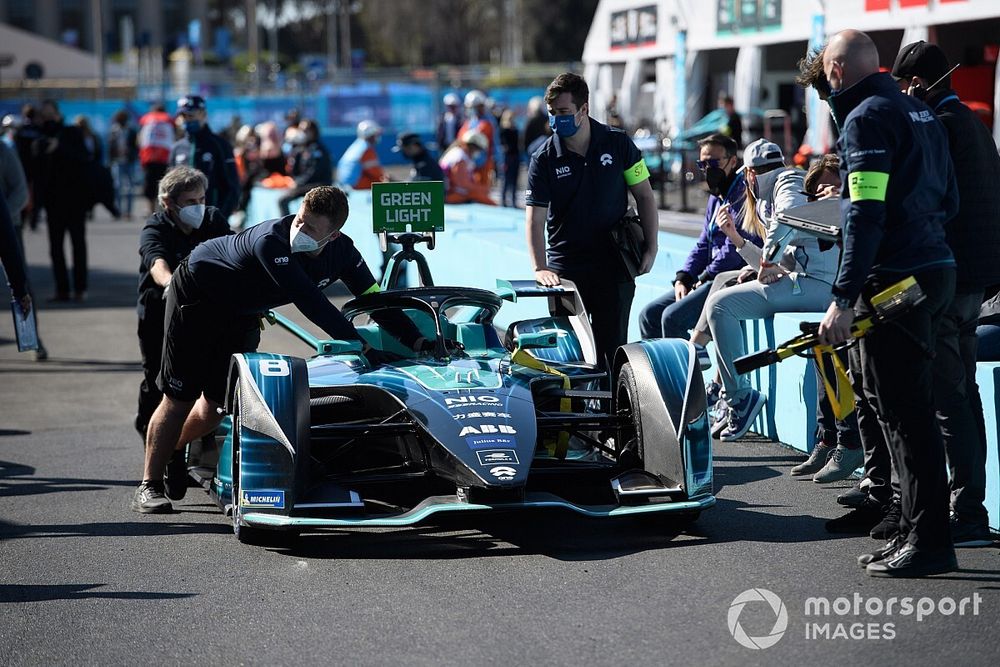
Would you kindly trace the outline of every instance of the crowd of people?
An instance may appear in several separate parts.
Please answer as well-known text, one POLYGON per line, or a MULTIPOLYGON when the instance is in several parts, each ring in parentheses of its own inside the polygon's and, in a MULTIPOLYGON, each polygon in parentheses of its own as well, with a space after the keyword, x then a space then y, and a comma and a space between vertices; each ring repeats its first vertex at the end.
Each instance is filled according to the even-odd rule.
MULTIPOLYGON (((783 312, 825 312, 817 336, 836 353, 816 364, 818 428, 809 457, 790 472, 823 483, 846 480, 861 466, 865 476, 836 500, 851 510, 826 525, 832 533, 866 533, 887 543, 858 558, 872 576, 923 576, 957 569, 954 548, 992 543, 985 506, 986 433, 975 373, 978 347, 995 354, 999 334, 1000 156, 987 129, 950 88, 949 63, 937 45, 919 42, 903 47, 890 72, 881 71, 877 50, 868 35, 847 29, 800 62, 800 85, 815 88, 829 105, 839 132, 837 150, 801 170, 774 143, 761 138, 743 147, 738 115, 726 98, 727 126, 700 141, 698 166, 709 192, 703 230, 669 291, 644 307, 640 316, 642 338, 689 338, 703 369, 717 369, 707 388, 713 434, 726 443, 745 437, 768 400, 734 364, 748 350, 743 323, 783 312), (848 347, 853 320, 873 313, 872 296, 908 275, 916 280, 924 299, 848 347), (826 198, 842 201, 841 241, 827 241, 782 223, 781 212, 826 198), (854 410, 843 415, 824 388, 835 367, 849 368, 854 410)), ((157 104, 132 129, 127 114, 116 114, 108 142, 109 180, 129 190, 136 162, 143 168, 151 215, 142 232, 138 329, 144 369, 136 425, 146 444, 145 475, 132 503, 136 512, 162 512, 185 493, 183 445, 207 434, 217 425, 229 355, 255 349, 259 341, 257 314, 290 302, 334 339, 361 339, 317 285, 340 278, 355 295, 378 289, 378 282, 342 229, 348 215, 346 196, 332 182, 362 190, 389 178, 375 151, 384 130, 372 119, 357 125, 357 138, 334 165, 316 122, 289 112, 284 130, 272 122, 236 130, 235 147, 208 127, 205 99, 192 94, 179 100, 174 117, 157 104), (282 217, 234 234, 228 219, 245 206, 254 184, 283 188, 282 217)), ((556 77, 532 107, 522 133, 509 109, 495 115, 482 91, 446 96, 436 135, 440 158, 413 131, 398 134, 395 149, 412 162, 411 180, 445 180, 447 203, 492 203, 493 182, 502 177, 502 202, 514 207, 523 155, 530 155, 524 198, 528 252, 537 283, 548 287, 572 280, 590 316, 600 365, 607 370, 617 348, 626 343, 636 276, 650 272, 657 255, 657 211, 644 158, 626 132, 591 118, 587 83, 569 72, 556 77), (624 262, 610 234, 626 215, 630 197, 645 240, 636 267, 624 262)), ((80 120, 66 126, 54 101, 27 110, 3 158, 3 194, 12 215, 31 227, 45 209, 58 300, 85 299, 87 284, 83 223, 96 200, 129 215, 131 195, 95 199, 94 177, 61 180, 60 197, 52 196, 52 174, 89 174, 87 165, 104 165, 100 141, 80 120), (20 155, 28 187, 8 184, 6 164, 20 155), (67 231, 74 245, 72 284, 61 249, 67 231)), ((427 342, 401 326, 399 339, 418 349, 427 342)), ((15 296, 30 308, 30 295, 15 271, 15 296)), ((378 364, 381 352, 366 345, 363 354, 378 364)))

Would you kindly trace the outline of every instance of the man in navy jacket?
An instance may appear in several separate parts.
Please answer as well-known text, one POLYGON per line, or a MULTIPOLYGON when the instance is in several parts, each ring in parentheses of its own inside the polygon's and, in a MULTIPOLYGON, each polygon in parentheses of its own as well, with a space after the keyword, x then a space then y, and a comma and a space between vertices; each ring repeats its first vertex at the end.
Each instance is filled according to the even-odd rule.
POLYGON ((833 93, 828 100, 841 133, 838 142, 844 186, 844 246, 840 270, 833 288, 834 299, 818 329, 822 343, 835 345, 849 338, 852 320, 872 314, 871 297, 909 275, 914 277, 926 297, 887 325, 877 327, 861 339, 862 384, 866 400, 875 405, 886 432, 901 487, 900 533, 883 548, 858 558, 872 576, 919 577, 958 569, 949 529, 949 505, 943 441, 935 419, 932 359, 938 327, 955 293, 955 262, 945 238, 944 224, 958 211, 958 192, 944 128, 925 104, 901 93, 889 74, 880 73, 877 49, 867 34, 848 30, 833 36, 823 52, 824 71, 833 93))
POLYGON ((715 275, 742 268, 746 262, 720 228, 721 218, 731 218, 743 237, 759 246, 764 245, 759 237, 741 229, 745 199, 745 178, 736 171, 739 165, 736 143, 731 138, 721 134, 714 134, 699 141, 700 153, 699 168, 705 176, 711 194, 705 211, 705 224, 698 240, 681 270, 677 272, 672 291, 650 302, 640 314, 640 330, 642 338, 689 338, 688 331, 696 324, 706 301, 715 275))

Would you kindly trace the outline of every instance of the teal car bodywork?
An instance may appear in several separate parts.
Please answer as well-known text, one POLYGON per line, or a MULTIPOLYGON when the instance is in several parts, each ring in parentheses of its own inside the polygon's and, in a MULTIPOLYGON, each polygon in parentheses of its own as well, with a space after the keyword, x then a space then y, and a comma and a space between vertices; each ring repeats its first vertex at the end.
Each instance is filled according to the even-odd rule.
POLYGON ((704 389, 691 344, 680 340, 643 341, 620 348, 610 373, 598 369, 587 316, 572 285, 543 289, 531 283, 500 283, 497 290, 430 286, 369 294, 352 300, 342 309, 370 346, 397 354, 399 359, 373 367, 355 342, 315 340, 287 320, 283 324, 317 351, 310 359, 264 353, 233 355, 226 408, 232 425, 222 430, 216 463, 200 462, 205 482, 220 507, 231 513, 240 540, 254 542, 281 529, 292 532, 329 527, 410 525, 441 512, 506 510, 558 507, 596 518, 665 512, 690 520, 713 503, 711 445, 704 389), (492 322, 504 300, 547 298, 550 317, 513 323, 502 341, 492 322), (434 346, 433 352, 413 353, 377 321, 383 312, 403 313, 434 346))

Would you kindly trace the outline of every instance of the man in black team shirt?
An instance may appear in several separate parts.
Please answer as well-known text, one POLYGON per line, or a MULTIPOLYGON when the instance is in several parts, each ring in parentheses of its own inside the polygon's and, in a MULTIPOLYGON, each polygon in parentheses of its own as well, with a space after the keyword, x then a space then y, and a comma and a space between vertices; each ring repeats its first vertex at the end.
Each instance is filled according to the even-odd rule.
MULTIPOLYGON (((355 296, 379 290, 377 282, 351 239, 340 232, 348 216, 348 200, 340 188, 318 187, 307 193, 298 214, 262 223, 236 235, 212 239, 199 245, 173 274, 166 298, 165 336, 159 386, 164 395, 148 426, 144 475, 132 502, 132 510, 143 513, 166 512, 173 508, 164 494, 164 470, 174 450, 216 428, 221 419, 218 410, 223 401, 231 354, 254 351, 260 340, 259 315, 275 307, 291 303, 333 339, 361 340, 355 328, 326 297, 320 289, 339 278, 355 296)), ((422 339, 408 318, 385 318, 384 324, 393 327, 402 343, 419 350, 434 345, 422 339)), ((386 360, 383 354, 366 346, 365 354, 374 365, 386 360)))

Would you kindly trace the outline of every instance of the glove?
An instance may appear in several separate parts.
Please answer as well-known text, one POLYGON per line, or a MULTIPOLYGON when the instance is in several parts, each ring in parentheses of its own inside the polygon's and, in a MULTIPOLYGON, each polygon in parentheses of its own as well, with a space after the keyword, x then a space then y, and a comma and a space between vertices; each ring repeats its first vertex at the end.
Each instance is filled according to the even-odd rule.
POLYGON ((377 368, 383 365, 402 359, 400 355, 390 352, 370 347, 363 352, 363 354, 372 368, 377 368))

